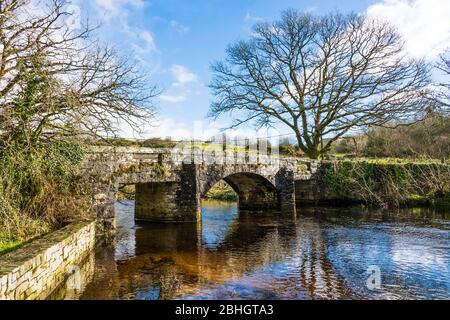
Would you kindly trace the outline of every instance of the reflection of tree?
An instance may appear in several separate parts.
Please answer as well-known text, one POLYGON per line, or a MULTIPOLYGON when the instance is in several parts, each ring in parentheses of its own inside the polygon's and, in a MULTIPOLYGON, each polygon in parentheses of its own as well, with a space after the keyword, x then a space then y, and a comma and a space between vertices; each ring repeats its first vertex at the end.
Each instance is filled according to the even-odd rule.
MULTIPOLYGON (((210 247, 201 242, 201 233, 208 231, 195 224, 152 224, 150 228, 143 226, 135 230, 136 256, 115 262, 113 248, 98 250, 96 257, 96 266, 93 280, 82 295, 81 299, 168 299, 200 296, 227 298, 254 297, 265 298, 348 299, 358 297, 368 297, 365 287, 365 265, 376 261, 383 265, 383 282, 394 284, 388 292, 397 297, 418 297, 417 287, 439 290, 445 294, 445 279, 421 277, 420 272, 434 270, 438 276, 445 275, 446 260, 438 261, 439 252, 429 242, 437 234, 431 233, 418 244, 430 246, 426 254, 412 251, 417 243, 404 243, 406 239, 417 241, 415 237, 405 238, 406 229, 384 228, 379 224, 365 228, 370 219, 383 220, 383 212, 374 212, 372 217, 359 216, 358 220, 350 220, 351 215, 340 210, 335 217, 329 212, 314 212, 294 218, 287 217, 277 213, 240 212, 232 218, 232 223, 223 232, 219 246, 210 247), (407 263, 402 267, 408 267, 412 256, 417 270, 406 277, 400 277, 394 269, 400 263, 407 263), (422 269, 418 263, 429 263, 433 262, 433 268, 422 269), (411 249, 405 252, 405 244, 411 249)), ((414 217, 409 213, 405 219, 410 220, 414 217)), ((439 238, 440 243, 447 243, 439 238)))
POLYGON ((329 259, 327 252, 327 247, 323 235, 323 230, 320 223, 310 221, 302 222, 302 237, 300 238, 301 256, 299 269, 300 281, 303 287, 308 288, 308 292, 311 299, 319 298, 334 299, 344 299, 349 298, 350 291, 346 284, 345 280, 337 273, 329 259))

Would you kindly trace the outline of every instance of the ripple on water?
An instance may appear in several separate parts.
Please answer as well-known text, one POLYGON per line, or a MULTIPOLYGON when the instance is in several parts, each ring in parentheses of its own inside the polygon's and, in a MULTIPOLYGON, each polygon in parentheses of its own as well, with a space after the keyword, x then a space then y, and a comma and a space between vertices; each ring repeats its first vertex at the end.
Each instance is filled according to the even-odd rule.
POLYGON ((203 205, 201 225, 191 224, 134 224, 134 202, 127 201, 117 204, 118 240, 114 248, 99 248, 96 255, 95 270, 80 297, 84 299, 356 299, 449 299, 449 261, 450 235, 448 213, 441 214, 426 210, 422 214, 418 211, 381 212, 350 208, 302 208, 296 217, 287 217, 277 212, 255 213, 238 211, 235 205, 225 204, 203 205), (381 289, 373 290, 367 289, 368 268, 375 265, 379 267, 381 274, 381 289))

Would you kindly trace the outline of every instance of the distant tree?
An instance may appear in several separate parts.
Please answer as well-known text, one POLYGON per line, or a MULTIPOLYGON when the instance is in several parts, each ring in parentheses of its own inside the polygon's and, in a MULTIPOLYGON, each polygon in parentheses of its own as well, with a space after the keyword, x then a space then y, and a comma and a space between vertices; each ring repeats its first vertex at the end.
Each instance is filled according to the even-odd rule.
POLYGON ((82 136, 101 136, 116 133, 118 121, 127 122, 133 126, 138 118, 153 116, 152 99, 157 93, 154 87, 149 85, 147 79, 129 59, 121 58, 112 48, 100 44, 93 36, 93 29, 86 25, 74 30, 67 22, 71 15, 67 10, 67 3, 62 0, 33 1, 29 0, 0 0, 0 139, 3 144, 22 142, 30 144, 37 141, 53 139, 69 139, 82 136))
POLYGON ((450 157, 450 117, 442 113, 430 112, 423 120, 408 126, 400 126, 394 129, 386 128, 373 128, 368 132, 367 139, 367 143, 364 149, 364 154, 368 156, 383 157, 405 157, 424 158, 447 159, 450 157))
POLYGON ((216 98, 211 106, 209 115, 214 118, 233 112, 237 118, 233 127, 253 120, 257 126, 268 126, 277 121, 289 127, 295 134, 300 149, 313 159, 330 150, 331 144, 352 129, 410 121, 425 107, 425 99, 422 90, 428 82, 429 74, 428 65, 421 60, 407 58, 403 52, 403 41, 394 28, 387 24, 375 21, 365 16, 334 14, 318 17, 289 10, 282 13, 281 20, 271 23, 259 23, 254 26, 253 35, 249 40, 237 42, 228 47, 226 60, 212 64, 214 76, 210 86, 216 98))
POLYGON ((444 108, 444 112, 446 111, 447 114, 450 115, 450 50, 449 50, 440 56, 440 60, 437 65, 437 68, 443 73, 444 77, 444 81, 440 83, 435 93, 435 98, 440 106, 444 108))
POLYGON ((331 152, 341 153, 346 154, 353 154, 357 156, 363 155, 362 154, 367 142, 367 137, 364 135, 353 135, 355 136, 350 136, 342 137, 341 139, 337 140, 332 149, 331 148, 331 152))

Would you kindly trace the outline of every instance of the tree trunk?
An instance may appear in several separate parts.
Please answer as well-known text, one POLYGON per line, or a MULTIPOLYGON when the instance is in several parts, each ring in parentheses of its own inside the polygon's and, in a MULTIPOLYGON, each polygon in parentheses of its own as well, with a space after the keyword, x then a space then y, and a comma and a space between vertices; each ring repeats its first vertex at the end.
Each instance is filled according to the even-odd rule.
POLYGON ((311 147, 306 151, 306 155, 311 159, 313 159, 317 160, 321 154, 317 147, 311 147))
POLYGON ((297 140, 299 148, 311 159, 318 159, 322 152, 321 151, 319 147, 319 143, 314 144, 307 146, 304 145, 301 138, 300 134, 297 133, 297 140))

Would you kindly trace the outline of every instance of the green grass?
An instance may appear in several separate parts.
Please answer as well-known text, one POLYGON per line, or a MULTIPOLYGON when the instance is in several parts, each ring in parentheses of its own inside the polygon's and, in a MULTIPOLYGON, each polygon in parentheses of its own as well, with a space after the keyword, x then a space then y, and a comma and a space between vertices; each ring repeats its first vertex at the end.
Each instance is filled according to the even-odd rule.
POLYGON ((0 255, 6 254, 6 253, 17 249, 21 247, 25 242, 26 241, 21 241, 15 240, 17 241, 13 241, 1 242, 0 240, 0 255))

